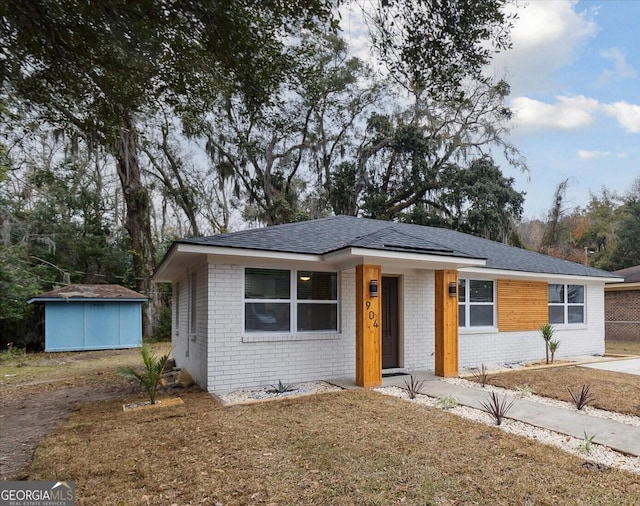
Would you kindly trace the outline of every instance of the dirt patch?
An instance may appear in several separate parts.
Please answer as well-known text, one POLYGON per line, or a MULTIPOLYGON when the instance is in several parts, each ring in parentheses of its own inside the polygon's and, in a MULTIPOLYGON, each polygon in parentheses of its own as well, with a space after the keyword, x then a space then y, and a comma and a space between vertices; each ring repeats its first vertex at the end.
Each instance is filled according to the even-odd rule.
POLYGON ((43 439, 52 432, 76 410, 79 403, 88 403, 127 397, 131 395, 131 387, 125 384, 100 387, 74 387, 40 393, 23 398, 5 401, 0 416, 0 424, 2 428, 2 436, 0 440, 0 480, 24 479, 26 471, 33 457, 34 451, 43 439))
MULTIPOLYGON (((0 362, 0 400, 2 407, 0 414, 0 480, 23 479, 37 447, 45 437, 51 433, 75 411, 81 404, 112 400, 124 401, 135 396, 141 398, 137 385, 125 381, 116 374, 116 368, 121 365, 136 367, 141 362, 138 349, 81 352, 55 353, 36 353, 12 357, 5 354, 0 362)), ((164 343, 153 346, 159 352, 168 352, 170 345, 164 343)))

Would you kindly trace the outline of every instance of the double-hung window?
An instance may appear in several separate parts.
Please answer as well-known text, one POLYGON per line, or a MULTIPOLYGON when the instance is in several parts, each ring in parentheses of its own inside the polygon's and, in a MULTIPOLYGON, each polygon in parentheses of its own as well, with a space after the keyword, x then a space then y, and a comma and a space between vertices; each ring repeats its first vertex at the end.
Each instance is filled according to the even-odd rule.
POLYGON ((548 315, 550 324, 585 324, 585 287, 582 285, 558 284, 548 284, 548 303, 549 313, 548 315))
POLYGON ((459 327, 494 327, 494 322, 495 309, 494 282, 491 280, 477 280, 459 279, 458 284, 459 320, 459 327))
POLYGON ((338 277, 336 272, 297 271, 282 269, 245 268, 244 319, 244 332, 287 332, 338 331, 338 277))

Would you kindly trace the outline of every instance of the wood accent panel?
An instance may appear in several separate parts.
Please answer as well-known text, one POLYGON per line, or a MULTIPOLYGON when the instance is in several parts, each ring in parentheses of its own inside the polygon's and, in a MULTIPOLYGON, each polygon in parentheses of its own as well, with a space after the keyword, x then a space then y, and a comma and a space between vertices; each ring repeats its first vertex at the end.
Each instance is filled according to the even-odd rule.
POLYGON ((381 298, 382 292, 381 267, 377 265, 357 265, 356 270, 356 384, 363 387, 381 386, 382 380, 382 356, 381 331, 382 327, 381 298), (369 280, 378 280, 378 297, 371 297, 369 291, 369 280))
POLYGON ((458 376, 458 296, 453 297, 448 294, 449 283, 455 283, 457 293, 458 285, 457 271, 444 270, 435 272, 435 375, 445 377, 453 377, 458 376))
POLYGON ((497 299, 498 329, 502 332, 525 331, 539 330, 542 325, 548 322, 548 286, 546 282, 506 280, 500 279, 497 283, 497 299))

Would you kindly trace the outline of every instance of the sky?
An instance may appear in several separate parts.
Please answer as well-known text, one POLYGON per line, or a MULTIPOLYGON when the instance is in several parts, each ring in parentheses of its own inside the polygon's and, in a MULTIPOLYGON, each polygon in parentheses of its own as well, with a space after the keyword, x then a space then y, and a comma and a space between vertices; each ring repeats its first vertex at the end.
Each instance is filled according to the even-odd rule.
MULTIPOLYGON (((496 158, 505 175, 515 178, 515 188, 526 193, 523 216, 527 219, 544 218, 550 209, 554 190, 561 181, 569 179, 565 208, 586 207, 592 194, 600 195, 603 187, 624 196, 640 176, 640 0, 530 0, 521 2, 514 8, 518 16, 511 33, 513 48, 496 56, 489 71, 498 77, 505 77, 512 87, 507 103, 514 114, 509 138, 526 158, 529 171, 522 173, 496 158)), ((346 30, 358 24, 352 15, 348 15, 342 19, 346 30)), ((363 40, 352 38, 356 53, 364 52, 363 40)))

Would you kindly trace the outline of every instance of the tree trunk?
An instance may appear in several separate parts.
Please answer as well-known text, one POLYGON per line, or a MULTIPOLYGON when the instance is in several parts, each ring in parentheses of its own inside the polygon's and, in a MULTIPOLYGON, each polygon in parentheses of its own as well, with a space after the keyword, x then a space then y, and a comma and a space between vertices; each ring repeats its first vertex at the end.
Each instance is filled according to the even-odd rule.
POLYGON ((142 181, 138 155, 137 134, 130 115, 125 117, 125 124, 112 148, 112 153, 116 160, 117 171, 121 182, 126 208, 126 213, 124 225, 130 237, 133 271, 136 290, 149 297, 149 302, 143 313, 143 335, 149 335, 153 333, 156 311, 154 294, 155 290, 151 278, 153 273, 155 261, 155 254, 151 231, 150 218, 150 196, 142 181))

